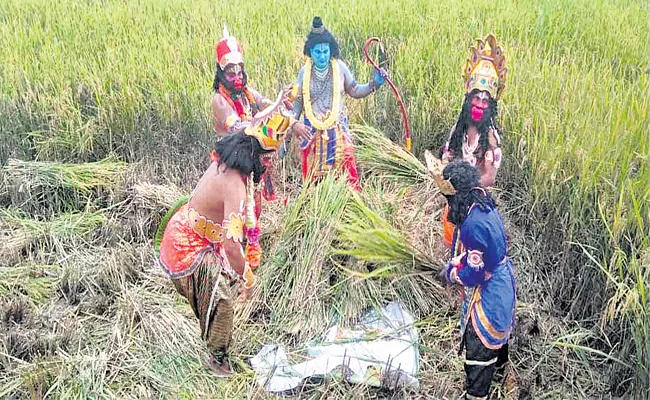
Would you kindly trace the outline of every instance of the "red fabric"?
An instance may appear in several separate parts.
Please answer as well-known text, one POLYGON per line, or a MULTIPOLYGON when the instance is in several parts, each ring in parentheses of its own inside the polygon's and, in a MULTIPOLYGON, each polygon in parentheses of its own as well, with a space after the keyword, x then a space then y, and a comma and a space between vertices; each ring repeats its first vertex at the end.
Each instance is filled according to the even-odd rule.
POLYGON ((229 92, 220 82, 218 91, 228 103, 236 112, 239 117, 243 120, 246 120, 247 115, 245 111, 243 102, 242 101, 244 95, 251 106, 257 103, 255 97, 248 88, 245 88, 242 95, 237 100, 233 100, 231 92, 229 92))
POLYGON ((257 220, 259 220, 259 218, 262 212, 262 200, 261 191, 257 190, 254 195, 255 209, 255 215, 257 220))
POLYGON ((308 161, 309 153, 313 150, 313 146, 309 146, 301 152, 301 167, 303 182, 306 181, 308 174, 308 161))
MULTIPOLYGON (((218 63, 222 58, 222 57, 234 50, 230 48, 227 37, 226 39, 223 39, 217 43, 215 51, 216 51, 217 59, 218 63)), ((241 48, 237 42, 236 48, 235 52, 236 51, 243 54, 243 52, 241 48)))
MULTIPOLYGON (((347 146, 343 152, 342 163, 341 168, 346 175, 349 183, 352 185, 355 192, 360 190, 359 178, 356 160, 354 155, 352 146, 347 146)), ((310 146, 301 152, 301 168, 303 181, 306 181, 309 171, 308 158, 311 151, 314 151, 313 146, 310 146)))
POLYGON ((169 275, 173 277, 180 276, 190 273, 192 269, 196 267, 198 261, 202 253, 213 246, 208 239, 200 236, 192 228, 190 222, 187 216, 188 210, 188 205, 187 203, 175 212, 166 225, 160 246, 160 261, 163 267, 169 275))
POLYGON ((237 113, 240 118, 243 118, 245 115, 243 104, 242 105, 241 99, 238 99, 233 101, 233 104, 237 113))
POLYGON ((346 174, 349 182, 353 187, 355 191, 360 191, 359 179, 356 160, 354 155, 352 146, 348 146, 344 151, 343 155, 342 164, 342 169, 346 174))

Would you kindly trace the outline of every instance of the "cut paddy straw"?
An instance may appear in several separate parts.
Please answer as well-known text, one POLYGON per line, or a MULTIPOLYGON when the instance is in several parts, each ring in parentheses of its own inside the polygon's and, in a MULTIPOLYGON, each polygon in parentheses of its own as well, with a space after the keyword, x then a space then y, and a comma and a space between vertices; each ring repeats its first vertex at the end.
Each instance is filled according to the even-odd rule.
POLYGON ((329 260, 330 249, 337 236, 337 227, 350 197, 350 190, 343 184, 332 177, 328 177, 315 186, 306 185, 286 210, 277 247, 268 257, 273 261, 260 270, 264 301, 273 311, 273 321, 296 334, 300 333, 306 337, 321 333, 325 329, 330 318, 331 302, 327 300, 331 276, 335 271, 329 260))
POLYGON ((391 263, 412 266, 420 266, 430 269, 435 269, 436 262, 411 244, 403 234, 364 203, 360 196, 355 195, 346 210, 344 221, 340 229, 341 247, 336 251, 341 254, 351 255, 361 260, 377 263, 391 263))
POLYGON ((111 156, 100 161, 80 164, 68 164, 56 162, 25 161, 14 159, 10 159, 2 170, 9 188, 21 191, 25 190, 29 191, 62 188, 70 188, 85 194, 89 194, 96 188, 115 186, 119 183, 128 165, 111 156))
POLYGON ((69 164, 57 162, 27 161, 12 159, 2 169, 2 178, 0 184, 0 195, 9 199, 11 203, 31 214, 49 218, 62 212, 71 212, 92 205, 99 207, 105 207, 106 203, 113 202, 115 194, 119 194, 124 183, 124 176, 129 164, 120 161, 111 156, 100 161, 88 163, 74 164, 69 164))
POLYGON ((393 142, 381 132, 376 129, 369 126, 361 125, 353 125, 350 130, 358 140, 359 146, 354 150, 360 165, 363 165, 367 172, 395 181, 405 185, 410 184, 419 184, 431 182, 432 179, 425 166, 414 156, 403 148, 393 142))
POLYGON ((35 240, 42 239, 50 240, 54 243, 63 243, 74 237, 83 236, 88 234, 107 221, 103 211, 66 213, 56 216, 49 220, 40 220, 28 218, 15 209, 1 209, 0 214, 0 251, 4 256, 0 262, 0 266, 4 264, 11 264, 14 258, 23 249, 35 240))
POLYGON ((330 176, 315 185, 306 185, 286 210, 279 239, 260 272, 262 286, 260 303, 271 310, 271 327, 281 333, 294 335, 299 339, 311 340, 324 332, 333 320, 346 323, 357 317, 364 309, 381 307, 388 300, 401 299, 412 311, 425 312, 440 304, 440 288, 429 274, 419 273, 412 268, 414 264, 433 267, 434 262, 421 252, 416 250, 400 232, 363 202, 344 182, 330 176))

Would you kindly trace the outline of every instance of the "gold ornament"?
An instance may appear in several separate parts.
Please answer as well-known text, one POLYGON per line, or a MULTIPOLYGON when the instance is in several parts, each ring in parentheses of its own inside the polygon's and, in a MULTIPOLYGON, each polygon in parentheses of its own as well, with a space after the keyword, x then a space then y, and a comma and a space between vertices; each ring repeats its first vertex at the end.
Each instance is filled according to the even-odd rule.
POLYGON ((471 53, 466 62, 463 74, 465 80, 466 94, 476 89, 489 92, 493 99, 498 99, 505 86, 507 74, 507 69, 505 65, 505 55, 502 48, 498 46, 494 35, 490 34, 484 40, 480 39, 476 39, 476 46, 471 48, 471 53))
POLYGON ((438 187, 440 192, 444 195, 453 195, 457 192, 450 180, 445 180, 443 176, 443 171, 445 164, 439 159, 435 158, 427 149, 424 155, 428 170, 432 175, 438 187))

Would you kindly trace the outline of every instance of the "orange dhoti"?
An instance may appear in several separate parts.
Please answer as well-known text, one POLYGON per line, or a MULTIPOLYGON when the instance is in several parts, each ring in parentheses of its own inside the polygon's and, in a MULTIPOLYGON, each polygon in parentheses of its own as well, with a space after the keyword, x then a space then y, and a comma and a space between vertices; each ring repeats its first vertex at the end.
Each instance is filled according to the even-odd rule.
POLYGON ((447 204, 444 209, 442 214, 443 238, 443 243, 447 248, 451 248, 453 240, 453 236, 455 228, 455 225, 451 223, 448 219, 449 209, 449 205, 447 204))

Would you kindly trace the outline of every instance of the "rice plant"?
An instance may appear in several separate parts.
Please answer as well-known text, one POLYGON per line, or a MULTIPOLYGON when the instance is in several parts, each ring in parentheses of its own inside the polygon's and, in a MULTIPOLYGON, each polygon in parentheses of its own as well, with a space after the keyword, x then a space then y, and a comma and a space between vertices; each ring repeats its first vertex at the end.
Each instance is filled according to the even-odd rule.
MULTIPOLYGON (((142 182, 187 184, 202 168, 212 143, 210 100, 215 65, 214 48, 225 23, 244 47, 249 84, 269 96, 294 78, 303 60, 302 45, 313 15, 319 14, 340 42, 342 56, 362 83, 371 76, 360 50, 367 36, 381 36, 391 56, 391 73, 406 102, 413 132, 414 156, 401 151, 402 123, 392 95, 384 88, 368 100, 347 102, 351 121, 377 128, 356 127, 357 155, 367 187, 359 200, 332 182, 296 194, 286 209, 274 204, 265 218, 274 228, 263 236, 267 248, 258 309, 277 312, 271 326, 241 325, 247 340, 238 350, 250 353, 263 341, 288 340, 280 332, 314 333, 334 315, 352 316, 365 302, 374 303, 395 293, 426 299, 441 295, 435 283, 425 293, 387 283, 402 268, 440 262, 443 256, 435 247, 440 205, 418 158, 424 149, 440 150, 460 110, 464 90, 460 72, 473 40, 493 31, 505 49, 510 75, 498 109, 505 154, 498 181, 502 208, 524 237, 515 263, 528 274, 521 294, 542 317, 545 332, 534 343, 518 348, 532 398, 631 396, 648 398, 647 256, 650 219, 650 145, 648 56, 650 10, 646 1, 578 0, 475 2, 412 0, 370 3, 366 1, 242 3, 233 8, 205 0, 190 2, 172 0, 91 2, 68 0, 44 4, 42 0, 9 0, 0 3, 0 162, 2 166, 2 272, 29 277, 25 287, 12 278, 7 296, 25 289, 44 312, 65 321, 65 333, 46 323, 4 336, 0 352, 37 355, 27 361, 4 358, 0 366, 0 396, 107 397, 260 397, 246 373, 228 384, 215 383, 200 367, 195 357, 201 350, 181 302, 173 309, 167 301, 172 292, 158 277, 141 284, 118 273, 110 295, 121 298, 120 324, 109 324, 109 317, 80 315, 86 327, 66 315, 77 313, 76 304, 57 309, 56 282, 86 285, 93 298, 103 295, 70 266, 42 281, 31 276, 46 266, 60 265, 78 250, 78 241, 117 247, 118 252, 142 251, 136 258, 144 265, 151 263, 146 236, 176 191, 154 186, 132 188, 127 194, 130 207, 118 207, 110 191, 119 191, 122 161, 147 163, 149 170, 138 177, 142 182), (155 323, 157 318, 179 329, 159 347, 156 337, 169 333, 155 323), (340 230, 344 219, 376 231, 376 239, 355 228, 340 230), (428 235, 423 242, 413 221, 424 218, 428 235), (123 229, 106 229, 106 214, 123 229), (561 338, 574 347, 550 346, 561 338), (142 323, 142 314, 140 306, 153 316, 142 323), (342 256, 342 235, 350 240, 342 256), (83 342, 69 332, 86 334, 83 342)), ((463 367, 450 361, 453 325, 436 297, 437 314, 427 316, 423 338, 427 367, 422 377, 438 397, 454 397, 463 367)), ((303 396, 343 396, 360 393, 340 384, 303 396)))

